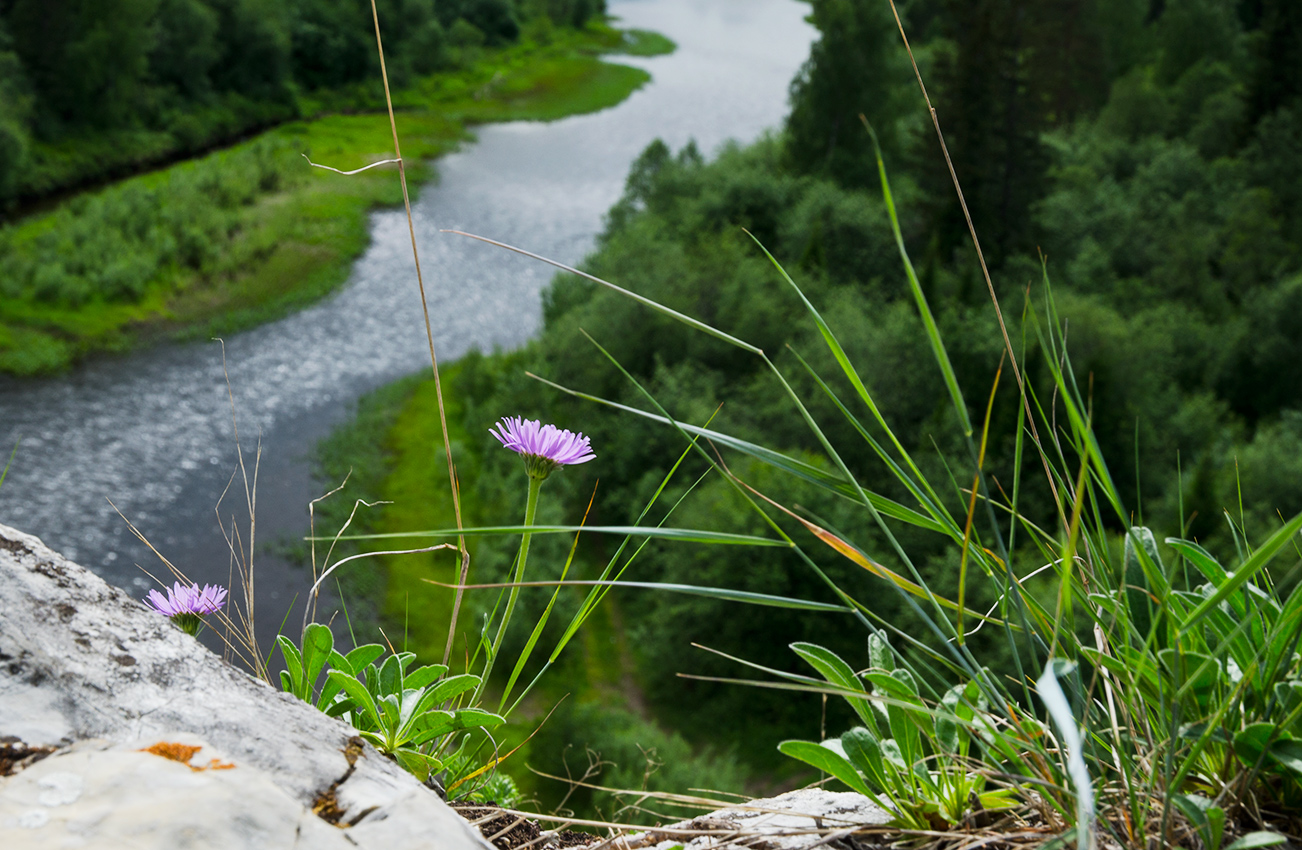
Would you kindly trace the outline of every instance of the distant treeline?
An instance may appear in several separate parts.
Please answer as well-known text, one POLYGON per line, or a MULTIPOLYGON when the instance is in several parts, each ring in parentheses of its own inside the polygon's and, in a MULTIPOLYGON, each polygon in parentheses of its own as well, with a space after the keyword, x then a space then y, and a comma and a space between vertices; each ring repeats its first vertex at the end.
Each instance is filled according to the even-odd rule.
MULTIPOLYGON (((367 0, 0 0, 0 212, 15 200, 34 197, 201 149, 300 114, 303 94, 380 80, 370 4, 367 0)), ((391 82, 398 84, 457 61, 466 50, 516 41, 524 22, 546 16, 559 25, 579 25, 604 10, 604 0, 377 0, 391 82)))

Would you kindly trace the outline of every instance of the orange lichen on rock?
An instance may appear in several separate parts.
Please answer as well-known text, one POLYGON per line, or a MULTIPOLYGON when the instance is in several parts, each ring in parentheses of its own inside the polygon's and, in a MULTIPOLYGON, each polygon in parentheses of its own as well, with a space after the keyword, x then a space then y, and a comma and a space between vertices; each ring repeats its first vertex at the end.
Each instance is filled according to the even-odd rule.
POLYGON ((189 764, 190 759, 203 747, 186 745, 173 742, 160 742, 139 751, 146 752, 184 764, 193 771, 234 769, 235 765, 214 759, 210 760, 207 765, 197 766, 189 764))
POLYGON ((171 742, 160 742, 140 751, 149 753, 188 765, 189 760, 203 747, 197 746, 192 746, 171 742))

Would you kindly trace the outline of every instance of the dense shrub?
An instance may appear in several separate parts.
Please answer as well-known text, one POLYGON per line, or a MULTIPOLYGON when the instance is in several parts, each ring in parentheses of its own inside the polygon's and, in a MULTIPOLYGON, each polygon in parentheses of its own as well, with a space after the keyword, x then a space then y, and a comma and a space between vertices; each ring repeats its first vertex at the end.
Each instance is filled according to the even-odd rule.
POLYGON ((133 303, 141 299, 154 283, 180 275, 212 273, 229 240, 239 232, 240 212, 260 197, 302 177, 301 160, 287 143, 259 142, 221 154, 183 168, 173 169, 149 183, 134 182, 78 198, 49 215, 40 231, 16 244, 11 234, 0 229, 0 287, 5 298, 34 300, 73 309, 92 301, 133 303))

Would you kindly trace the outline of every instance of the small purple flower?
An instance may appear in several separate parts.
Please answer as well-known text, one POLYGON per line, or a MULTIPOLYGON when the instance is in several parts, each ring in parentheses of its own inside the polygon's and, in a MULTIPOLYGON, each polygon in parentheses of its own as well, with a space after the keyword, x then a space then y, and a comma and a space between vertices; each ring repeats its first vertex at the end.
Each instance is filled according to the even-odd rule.
POLYGON ((167 589, 166 598, 156 590, 150 590, 147 596, 148 603, 158 612, 168 617, 189 634, 196 635, 203 625, 203 616, 215 612, 221 608, 227 597, 227 590, 221 586, 205 585, 202 589, 196 584, 187 587, 178 582, 171 588, 167 589))
POLYGON ((497 423, 497 430, 490 429, 490 433, 504 446, 520 454, 525 462, 528 475, 541 481, 559 466, 580 464, 594 459, 595 454, 591 451, 589 437, 560 429, 551 424, 543 425, 537 420, 525 420, 519 417, 505 417, 497 423))

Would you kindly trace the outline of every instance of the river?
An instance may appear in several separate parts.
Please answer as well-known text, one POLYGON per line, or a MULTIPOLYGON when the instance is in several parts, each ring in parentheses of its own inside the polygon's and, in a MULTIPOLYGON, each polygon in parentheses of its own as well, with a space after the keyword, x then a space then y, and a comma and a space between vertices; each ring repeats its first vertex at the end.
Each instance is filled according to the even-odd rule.
MULTIPOLYGON (((100 357, 54 379, 0 382, 0 446, 22 445, 0 493, 0 521, 22 529, 139 597, 153 584, 140 567, 165 578, 157 558, 135 539, 117 509, 194 581, 228 583, 232 560, 214 508, 238 466, 232 404, 249 473, 261 442, 257 490, 257 541, 305 534, 308 501, 323 491, 310 475, 313 444, 349 414, 356 399, 370 389, 429 366, 405 216, 387 209, 371 216, 372 242, 341 291, 303 311, 225 340, 225 374, 221 346, 215 342, 161 346, 124 355, 100 357)), ((693 139, 707 154, 729 139, 750 140, 782 122, 789 83, 806 56, 816 32, 802 19, 809 7, 795 0, 610 0, 609 9, 622 26, 654 30, 673 38, 679 50, 658 58, 616 57, 651 72, 653 81, 613 109, 548 123, 520 122, 480 127, 475 142, 439 161, 437 183, 424 187, 413 212, 440 361, 449 362, 472 348, 514 347, 531 337, 541 322, 540 294, 553 269, 494 247, 438 232, 452 227, 490 236, 574 265, 591 250, 607 209, 619 198, 630 162, 656 137, 676 149, 693 139)), ((293 596, 307 589, 306 572, 259 548, 255 556, 259 630, 265 647, 293 596)), ((238 477, 221 504, 222 521, 248 535, 243 486, 238 477)))

